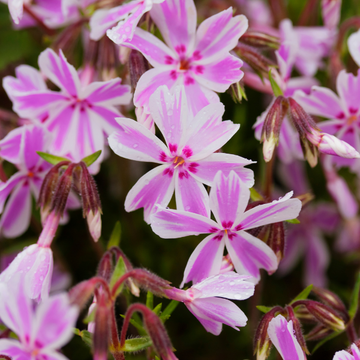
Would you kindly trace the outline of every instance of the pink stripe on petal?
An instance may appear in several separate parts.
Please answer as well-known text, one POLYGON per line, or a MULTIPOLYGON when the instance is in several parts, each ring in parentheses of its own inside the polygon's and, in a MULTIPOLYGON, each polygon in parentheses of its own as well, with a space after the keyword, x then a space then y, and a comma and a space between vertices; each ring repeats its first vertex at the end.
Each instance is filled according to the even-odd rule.
POLYGON ((342 350, 337 352, 336 352, 332 360, 355 360, 353 356, 348 352, 344 350, 342 350))
POLYGON ((181 145, 181 140, 188 125, 188 112, 185 92, 183 86, 176 86, 172 94, 166 86, 160 86, 151 97, 150 100, 149 105, 151 116, 166 140, 167 144, 177 145, 178 149, 181 145))
POLYGON ((194 77, 199 83, 207 88, 217 92, 224 92, 228 89, 230 85, 241 80, 244 74, 240 69, 243 63, 240 59, 235 57, 236 56, 228 55, 224 58, 209 64, 201 65, 202 70, 200 74, 196 75, 194 73, 194 77))
POLYGON ((274 345, 284 360, 305 360, 306 358, 303 351, 294 334, 293 325, 292 321, 287 322, 285 318, 281 315, 279 315, 270 321, 268 328, 268 334, 271 341, 274 345))
POLYGON ((18 236, 25 232, 28 227, 30 222, 31 210, 31 196, 29 183, 25 180, 15 187, 6 205, 1 218, 0 223, 0 227, 1 231, 5 237, 9 238, 13 238, 18 236))
POLYGON ((176 58, 176 54, 170 49, 160 40, 156 37, 150 33, 145 31, 138 27, 135 31, 133 38, 130 42, 125 42, 121 45, 140 51, 153 67, 161 66, 165 66, 165 68, 172 68, 174 67, 169 65, 169 59, 173 59, 176 58))
POLYGON ((70 95, 76 97, 80 88, 80 81, 77 72, 73 66, 68 63, 64 55, 60 49, 59 57, 52 49, 47 49, 41 53, 38 60, 41 71, 55 84, 70 95))
POLYGON ((25 349, 23 347, 19 342, 20 341, 9 339, 0 339, 0 353, 6 355, 10 357, 10 359, 25 360, 29 360, 29 352, 25 349))
POLYGON ((230 171, 234 171, 246 185, 249 188, 254 185, 254 175, 253 171, 243 167, 245 166, 254 163, 252 160, 249 160, 236 155, 230 154, 219 153, 215 153, 197 162, 199 163, 195 173, 192 175, 197 179, 207 185, 212 186, 216 174, 220 169, 225 176, 229 175, 230 171))
POLYGON ((135 90, 134 97, 134 105, 137 107, 144 106, 147 111, 149 107, 149 100, 151 96, 160 86, 165 85, 171 90, 176 81, 177 78, 172 75, 173 70, 162 67, 151 69, 143 74, 139 80, 135 90))
POLYGON ((153 231, 162 238, 175 238, 193 235, 205 234, 207 233, 220 231, 221 229, 217 223, 210 219, 201 215, 185 211, 165 209, 158 207, 156 212, 151 216, 151 226, 153 231))
POLYGON ((276 255, 271 248, 262 241, 248 233, 242 231, 237 233, 232 233, 231 240, 227 236, 225 239, 226 247, 236 270, 240 274, 247 274, 252 276, 257 283, 260 278, 260 274, 259 269, 263 268, 272 274, 277 268, 278 264, 276 255))
POLYGON ((185 304, 188 309, 199 321, 208 333, 209 332, 216 336, 220 334, 222 330, 222 323, 209 319, 205 319, 200 316, 204 316, 205 315, 198 311, 198 308, 196 303, 194 306, 192 302, 185 302, 185 304))
POLYGON ((357 348, 356 344, 352 344, 351 346, 351 350, 353 354, 354 358, 354 360, 360 360, 360 351, 358 347, 357 348))
POLYGON ((354 115, 359 113, 360 107, 358 100, 360 96, 360 69, 355 77, 352 73, 346 73, 346 70, 341 70, 337 78, 337 88, 341 101, 345 108, 348 112, 348 116, 354 115))
POLYGON ((116 131, 117 131, 121 128, 116 119, 123 115, 114 107, 97 106, 93 106, 87 109, 92 124, 97 124, 96 128, 101 128, 103 132, 107 135, 109 135, 116 131))
POLYGON ((168 0, 160 4, 154 5, 150 12, 151 17, 160 30, 160 31, 168 46, 180 53, 185 53, 189 55, 194 45, 196 27, 197 17, 196 8, 193 0, 168 0))
POLYGON ((196 161, 204 158, 212 154, 224 145, 239 129, 239 125, 229 121, 222 121, 222 116, 224 112, 224 105, 221 103, 215 103, 207 106, 197 113, 193 121, 189 124, 187 137, 184 141, 188 147, 192 150, 193 155, 190 157, 191 161, 196 161))
POLYGON ((186 267, 184 271, 184 275, 183 280, 180 287, 183 287, 185 283, 191 281, 195 284, 211 276, 219 274, 224 250, 224 242, 221 238, 221 234, 219 240, 219 234, 211 234, 201 241, 195 249, 191 255, 187 263, 186 267))
POLYGON ((155 205, 167 206, 170 201, 174 191, 174 181, 173 176, 170 176, 166 170, 168 169, 167 165, 161 165, 150 171, 140 178, 127 195, 125 202, 125 210, 129 212, 144 207, 144 219, 148 224, 150 221, 150 216, 154 209, 155 205))
POLYGON ((108 140, 110 148, 118 155, 125 158, 138 161, 145 161, 159 163, 165 162, 164 158, 169 152, 165 145, 143 125, 133 120, 124 118, 118 118, 117 120, 121 128, 111 135, 108 140))
POLYGON ((191 175, 187 170, 183 169, 177 169, 177 175, 175 175, 175 187, 176 205, 178 210, 184 210, 201 215, 205 217, 210 217, 210 212, 209 197, 207 192, 203 184, 195 179, 191 175))
POLYGON ((278 200, 275 200, 271 203, 257 206, 244 213, 241 219, 237 219, 237 224, 234 226, 242 230, 249 229, 277 222, 294 219, 298 216, 301 209, 301 201, 298 199, 290 199, 292 192, 290 192, 283 197, 278 200))
POLYGON ((223 225, 224 228, 231 228, 238 218, 243 214, 250 199, 250 192, 246 185, 242 183, 240 179, 232 170, 228 176, 219 171, 214 178, 213 185, 210 192, 210 203, 211 209, 218 223, 223 225))
POLYGON ((230 8, 210 17, 201 23, 197 31, 195 49, 199 52, 203 59, 200 60, 199 63, 206 63, 212 60, 222 58, 237 45, 239 38, 244 34, 248 27, 248 20, 243 14, 232 18, 233 10, 230 6, 230 8))
POLYGON ((13 130, 8 133, 0 142, 0 156, 7 161, 18 165, 21 161, 19 156, 20 150, 20 145, 24 127, 20 127, 13 130))

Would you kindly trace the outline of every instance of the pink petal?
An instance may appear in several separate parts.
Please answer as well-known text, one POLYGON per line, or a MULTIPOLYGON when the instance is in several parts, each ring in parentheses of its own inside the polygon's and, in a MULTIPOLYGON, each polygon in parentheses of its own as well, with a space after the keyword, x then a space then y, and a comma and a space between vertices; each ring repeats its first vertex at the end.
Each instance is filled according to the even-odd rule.
POLYGON ((32 201, 31 196, 29 183, 25 180, 17 184, 12 193, 6 205, 1 218, 0 223, 0 227, 2 232, 5 237, 9 238, 13 238, 18 236, 25 232, 28 227, 30 222, 31 210, 32 201))
POLYGON ((144 126, 133 120, 124 118, 117 118, 120 128, 108 138, 110 148, 118 155, 125 158, 138 161, 146 161, 158 163, 164 163, 166 156, 169 152, 165 145, 149 130, 144 126))
POLYGON ((186 96, 183 86, 176 86, 174 90, 174 94, 172 95, 166 86, 160 86, 151 97, 149 104, 151 116, 166 140, 168 146, 170 145, 177 145, 178 149, 181 145, 181 141, 188 125, 188 114, 186 96))
POLYGON ((23 360, 31 360, 31 356, 29 353, 18 341, 10 339, 0 339, 0 353, 6 355, 10 357, 10 359, 23 360))
POLYGON ((163 71, 169 69, 174 69, 174 65, 169 65, 176 56, 176 53, 170 49, 160 40, 149 32, 145 31, 140 28, 136 28, 133 38, 130 42, 125 42, 121 45, 140 51, 153 67, 158 67, 162 65, 163 71))
POLYGON ((67 357, 60 353, 54 350, 50 349, 44 349, 41 351, 41 355, 42 355, 48 360, 69 360, 67 357))
POLYGON ((183 210, 198 214, 206 217, 210 217, 210 213, 209 198, 208 194, 203 184, 195 179, 188 171, 178 170, 175 179, 175 187, 176 205, 178 210, 183 210))
MULTIPOLYGON (((343 350, 336 352, 333 358, 333 360, 354 360, 355 358, 348 352, 344 350, 343 350)), ((358 358, 359 360, 360 358, 360 357, 358 358)))
POLYGON ((196 29, 197 15, 196 8, 193 0, 168 0, 160 4, 154 5, 150 12, 151 17, 159 29, 166 43, 175 51, 190 54, 191 50, 193 50, 196 29))
MULTIPOLYGON (((126 18, 133 9, 136 9, 141 1, 132 1, 132 2, 109 9, 100 9, 94 12, 90 19, 89 23, 91 31, 90 32, 90 38, 96 41, 101 39, 105 35, 106 31, 112 27, 121 20, 126 18)), ((137 24, 135 22, 135 27, 137 24)))
POLYGON ((294 334, 293 325, 292 321, 287 322, 285 318, 281 315, 279 315, 270 321, 268 328, 268 334, 271 341, 274 345, 284 360, 305 360, 306 358, 303 351, 294 334))
POLYGON ((145 110, 148 110, 148 106, 149 100, 151 96, 160 86, 165 85, 171 90, 173 86, 176 82, 176 77, 172 76, 173 70, 162 67, 151 69, 143 74, 139 80, 135 90, 134 97, 134 103, 136 107, 143 106, 145 107, 145 110))
POLYGON ((230 154, 218 153, 214 153, 198 162, 198 166, 195 171, 192 175, 200 181, 207 185, 212 186, 216 173, 220 170, 222 171, 224 175, 229 176, 230 171, 234 171, 240 178, 245 185, 249 188, 254 185, 254 175, 253 171, 244 167, 245 166, 253 163, 253 161, 246 159, 236 155, 230 154))
POLYGON ((224 105, 221 103, 215 103, 207 106, 197 113, 195 117, 188 127, 187 137, 184 141, 191 150, 192 151, 191 161, 196 161, 204 158, 210 155, 220 148, 231 139, 231 137, 239 130, 239 125, 229 121, 222 121, 222 116, 224 112, 224 105))
POLYGON ((191 281, 195 284, 211 276, 219 274, 220 271, 222 258, 224 250, 224 241, 216 234, 212 234, 203 239, 195 249, 191 255, 187 263, 186 267, 184 271, 184 275, 183 280, 180 287, 183 287, 185 283, 191 281))
POLYGON ((24 0, 8 0, 8 5, 11 16, 15 24, 19 24, 19 22, 21 19, 23 15, 23 6, 24 0))
POLYGON ((259 269, 264 268, 268 273, 273 273, 277 268, 278 264, 276 255, 271 248, 262 241, 248 233, 244 231, 236 233, 232 233, 231 240, 227 235, 225 238, 226 247, 232 261, 236 270, 240 274, 247 274, 252 276, 256 282, 260 279, 260 274, 259 269))
POLYGON ((162 238, 174 238, 183 237, 191 235, 196 235, 219 231, 221 230, 218 224, 214 221, 204 216, 186 211, 163 209, 159 206, 156 211, 151 217, 151 226, 153 231, 162 238))
POLYGON ((348 39, 348 48, 351 55, 354 60, 359 67, 360 67, 360 30, 358 30, 358 31, 350 35, 348 39))
POLYGON ((20 145, 24 127, 20 127, 14 129, 7 134, 0 142, 0 156, 7 161, 15 164, 19 165, 20 161, 21 161, 19 156, 20 150, 20 145))
POLYGON ((240 69, 243 63, 240 59, 235 57, 236 56, 228 55, 222 59, 217 60, 209 64, 202 65, 198 65, 201 69, 201 71, 197 76, 194 72, 194 79, 207 88, 217 92, 224 92, 228 89, 230 85, 241 80, 244 74, 240 69))
POLYGON ((246 299, 250 297, 254 294, 254 284, 249 281, 248 282, 249 276, 244 275, 240 275, 232 271, 230 271, 225 273, 209 277, 191 287, 198 290, 202 292, 200 298, 207 298, 216 296, 219 297, 237 300, 242 300, 246 299))
POLYGON ((340 18, 341 9, 341 5, 342 1, 340 0, 322 0, 321 4, 322 8, 322 15, 324 23, 326 27, 332 29, 336 29, 338 26, 340 18))
POLYGON ((294 78, 290 78, 287 82, 286 89, 283 94, 286 96, 293 96, 293 95, 297 90, 301 90, 308 94, 310 93, 312 88, 315 86, 319 85, 319 81, 317 79, 310 77, 292 77, 294 78))
POLYGON ((237 326, 244 327, 247 322, 247 318, 243 312, 234 303, 230 301, 225 299, 215 298, 200 298, 193 301, 189 303, 184 303, 188 308, 197 318, 203 325, 207 331, 211 332, 215 335, 219 335, 219 333, 213 333, 211 328, 206 327, 201 320, 203 319, 209 321, 209 320, 215 322, 222 323, 231 327, 238 331, 237 326))
POLYGON ((233 13, 232 7, 208 18, 200 24, 196 34, 196 43, 195 48, 202 58, 199 62, 200 64, 209 63, 209 61, 217 60, 225 57, 229 51, 233 49, 237 44, 240 37, 244 34, 248 27, 248 19, 243 15, 232 17, 233 13))
POLYGON ((340 118, 343 116, 345 116, 343 108, 339 98, 332 90, 322 87, 314 86, 310 94, 308 95, 301 91, 296 91, 294 98, 304 109, 306 111, 311 114, 333 119, 340 118))
POLYGON ((344 108, 349 112, 345 115, 354 115, 358 113, 360 108, 358 100, 360 96, 360 69, 355 77, 352 73, 346 73, 346 70, 341 70, 337 78, 337 89, 344 108))
POLYGON ((24 173, 22 172, 17 172, 6 181, 5 183, 3 182, 0 183, 0 213, 2 213, 7 198, 13 189, 17 186, 20 181, 24 179, 24 173))
POLYGON ((80 81, 77 73, 74 67, 68 63, 61 49, 59 57, 52 49, 47 49, 41 53, 38 60, 40 69, 51 81, 61 89, 66 92, 71 96, 76 97, 79 91, 80 87, 80 81))
POLYGON ((242 217, 237 219, 239 225, 235 224, 237 229, 250 229, 272 223, 279 222, 296 218, 298 216, 301 209, 301 201, 298 199, 290 199, 292 192, 290 192, 283 197, 270 203, 262 205, 259 205, 250 210, 245 212, 242 217))
POLYGON ((51 297, 43 301, 37 308, 34 322, 33 335, 37 342, 41 343, 43 347, 48 347, 54 349, 58 349, 68 342, 73 336, 73 328, 75 325, 79 312, 76 306, 71 305, 67 294, 63 293, 51 297))
POLYGON ((237 218, 239 218, 243 215, 250 198, 250 192, 246 185, 242 183, 239 177, 232 170, 228 176, 219 171, 214 178, 213 185, 210 192, 210 203, 211 209, 218 223, 223 225, 224 228, 231 228, 237 218))
POLYGON ((167 165, 161 165, 150 171, 140 178, 127 195, 125 201, 125 210, 129 212, 144 207, 144 218, 147 223, 149 223, 151 213, 153 212, 155 205, 167 206, 170 201, 174 191, 174 181, 173 176, 170 176, 167 165))
POLYGON ((111 106, 97 106, 95 105, 88 109, 88 113, 90 120, 90 124, 95 125, 95 124, 98 126, 90 126, 93 128, 101 129, 100 131, 109 136, 114 132, 122 128, 118 123, 116 119, 123 115, 115 107, 111 106))
POLYGON ((82 97, 84 98, 93 105, 111 106, 116 105, 127 105, 130 103, 132 96, 130 86, 121 84, 121 78, 116 78, 109 81, 93 82, 87 86, 82 91, 82 97))

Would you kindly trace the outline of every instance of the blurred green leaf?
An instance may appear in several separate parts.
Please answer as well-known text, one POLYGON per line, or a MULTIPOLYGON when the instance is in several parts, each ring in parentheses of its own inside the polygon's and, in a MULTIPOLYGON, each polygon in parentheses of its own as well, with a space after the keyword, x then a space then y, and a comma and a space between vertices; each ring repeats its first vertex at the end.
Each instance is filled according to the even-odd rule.
POLYGON ((126 340, 124 348, 122 350, 126 352, 132 352, 139 351, 143 350, 152 345, 152 342, 150 338, 151 337, 145 336, 142 337, 134 338, 126 340))
POLYGON ((121 226, 120 221, 117 221, 111 234, 107 247, 107 249, 109 249, 114 246, 117 247, 120 245, 121 235, 121 226))
POLYGON ((311 353, 313 354, 313 353, 325 343, 330 340, 336 337, 342 333, 342 331, 337 331, 339 332, 335 332, 329 335, 323 339, 317 344, 316 345, 313 349, 311 353))
POLYGON ((153 310, 153 295, 149 290, 147 293, 146 305, 149 309, 153 310))
POLYGON ((67 161, 70 162, 70 160, 66 158, 57 156, 50 154, 38 151, 37 150, 37 154, 43 159, 49 163, 53 165, 57 165, 59 163, 63 161, 67 161))
POLYGON ((299 220, 295 218, 296 219, 284 220, 287 222, 293 224, 300 224, 300 221, 299 220))
MULTIPOLYGON (((126 271, 126 267, 124 261, 122 257, 119 257, 118 261, 111 277, 110 282, 110 289, 112 290, 115 284, 119 279, 120 277, 124 275, 126 271)), ((116 292, 116 296, 121 293, 122 289, 123 289, 124 283, 122 283, 118 288, 116 292)))
POLYGON ((179 304, 179 302, 174 300, 172 300, 167 306, 162 313, 160 317, 163 323, 170 317, 172 313, 176 308, 179 304))
POLYGON ((350 319, 353 319, 357 313, 359 300, 360 280, 360 273, 358 273, 354 288, 351 296, 350 301, 349 313, 350 319))
POLYGON ((161 312, 162 304, 163 303, 159 303, 153 310, 154 313, 159 316, 160 312, 161 312))
POLYGON ((81 160, 82 161, 86 164, 87 167, 91 166, 99 157, 100 156, 102 151, 100 150, 99 150, 94 153, 86 157, 81 160))
POLYGON ((295 301, 307 299, 307 298, 311 291, 313 287, 312 283, 311 285, 308 286, 293 299, 290 304, 294 303, 295 301))
POLYGON ((257 309, 262 312, 266 314, 268 312, 273 308, 271 307, 264 306, 258 305, 260 306, 256 306, 257 309))
POLYGON ((96 312, 96 306, 91 312, 91 313, 87 315, 87 316, 83 321, 83 323, 87 324, 94 321, 96 312))
POLYGON ((92 346, 92 333, 86 330, 84 330, 80 331, 79 329, 75 328, 73 330, 75 334, 81 337, 85 344, 91 348, 92 346))
POLYGON ((268 74, 269 74, 269 80, 275 97, 282 96, 284 95, 280 87, 277 83, 272 76, 271 71, 271 69, 268 74))

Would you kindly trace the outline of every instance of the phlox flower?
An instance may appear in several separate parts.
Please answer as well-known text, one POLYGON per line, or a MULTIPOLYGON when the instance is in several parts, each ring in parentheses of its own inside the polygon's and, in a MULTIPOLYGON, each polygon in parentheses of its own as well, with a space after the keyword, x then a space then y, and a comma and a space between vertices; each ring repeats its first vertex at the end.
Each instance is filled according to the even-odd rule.
POLYGON ((206 216, 210 214, 208 195, 203 184, 211 186, 216 173, 220 168, 225 172, 235 170, 249 188, 253 185, 253 171, 243 167, 253 162, 235 155, 214 153, 220 148, 239 130, 239 125, 221 119, 224 112, 224 105, 218 102, 209 105, 204 108, 193 118, 188 114, 188 105, 185 93, 184 87, 176 87, 172 95, 166 86, 162 86, 150 97, 150 111, 152 118, 166 140, 167 146, 142 124, 130 119, 121 118, 117 119, 122 130, 113 133, 109 138, 109 144, 112 150, 118 155, 131 160, 152 162, 162 164, 141 177, 128 194, 125 201, 125 211, 132 211, 143 207, 145 221, 149 222, 149 216, 156 204, 167 206, 175 190, 177 208, 206 216))
POLYGON ((10 329, 17 335, 19 340, 9 339, 0 339, 0 353, 9 357, 14 360, 41 360, 45 359, 58 360, 63 360, 68 359, 63 355, 56 351, 68 342, 73 337, 73 331, 78 315, 78 311, 77 307, 70 305, 68 295, 64 293, 53 296, 45 300, 34 308, 31 300, 27 297, 25 289, 27 283, 21 282, 19 278, 15 278, 13 282, 6 285, 0 283, 0 291, 2 295, 0 299, 0 318, 5 324, 10 329))
POLYGON ((306 357, 301 347, 294 334, 293 324, 291 319, 288 323, 282 315, 278 315, 270 321, 267 332, 271 341, 277 350, 280 354, 283 360, 306 360, 306 357))
POLYGON ((242 15, 232 17, 232 7, 207 19, 196 29, 197 13, 193 0, 168 0, 160 4, 154 4, 150 12, 151 17, 159 29, 167 45, 151 34, 137 27, 131 41, 122 42, 122 37, 116 36, 114 32, 108 34, 113 41, 141 52, 154 68, 146 72, 139 80, 134 95, 134 103, 137 107, 142 106, 148 107, 150 95, 161 85, 167 85, 171 90, 174 86, 184 84, 189 106, 192 113, 196 114, 199 110, 210 103, 220 101, 215 92, 225 92, 231 84, 237 82, 244 76, 240 68, 243 62, 229 53, 237 44, 238 40, 246 30, 248 26, 247 18, 242 15))
POLYGON ((143 15, 151 10, 153 4, 161 3, 165 0, 135 0, 110 9, 100 9, 95 12, 90 19, 89 25, 91 30, 90 37, 93 40, 99 40, 107 31, 108 37, 118 39, 118 43, 127 41, 131 41, 137 25, 143 15))
POLYGON ((254 284, 248 281, 249 277, 237 274, 234 272, 228 272, 223 274, 210 277, 194 285, 186 291, 174 288, 165 291, 165 295, 171 299, 183 302, 192 314, 197 318, 207 331, 215 335, 219 335, 222 330, 222 324, 230 326, 236 330, 240 330, 236 327, 245 327, 247 318, 241 309, 232 302, 226 299, 240 300, 244 300, 252 296, 254 292, 254 284))
POLYGON ((42 74, 60 88, 59 92, 48 90, 40 73, 33 69, 29 72, 29 66, 24 66, 17 68, 17 78, 8 76, 4 80, 4 87, 13 103, 13 109, 21 116, 35 123, 41 123, 55 136, 49 151, 61 156, 67 156, 78 162, 84 157, 104 148, 106 136, 119 128, 114 118, 121 115, 116 106, 130 103, 131 95, 129 86, 121 84, 121 79, 117 78, 108 81, 91 83, 87 85, 82 85, 77 72, 73 66, 68 63, 62 52, 58 55, 52 49, 47 49, 39 55, 39 66, 42 74))
POLYGON ((16 237, 22 234, 29 226, 32 208, 32 198, 37 199, 39 195, 42 181, 50 167, 35 151, 47 151, 50 145, 52 138, 50 133, 44 129, 40 127, 32 125, 28 125, 11 131, 0 143, 0 156, 12 163, 18 168, 18 172, 11 176, 6 182, 0 183, 0 212, 2 215, 0 222, 0 228, 5 237, 16 237), (5 203, 8 197, 10 198, 5 205, 5 203))
POLYGON ((360 68, 360 30, 358 30, 358 31, 350 35, 348 39, 348 48, 351 55, 353 59, 360 68))
POLYGON ((263 268, 272 274, 277 268, 278 264, 276 255, 270 247, 261 240, 245 231, 268 224, 279 222, 297 217, 301 208, 301 202, 297 199, 290 199, 293 193, 289 193, 277 201, 255 207, 245 212, 250 196, 250 192, 233 170, 227 176, 220 171, 216 175, 210 193, 210 207, 215 217, 216 221, 204 216, 183 211, 166 209, 158 207, 158 211, 151 216, 151 226, 154 232, 163 238, 177 238, 192 235, 211 233, 196 248, 188 260, 184 274, 182 285, 190 280, 196 283, 210 276, 218 274, 221 268, 222 258, 225 246, 237 273, 251 275, 257 282, 260 277, 259 269, 263 268))
MULTIPOLYGON (((338 75, 336 84, 338 95, 328 88, 316 86, 312 87, 311 93, 307 94, 301 91, 296 92, 294 98, 309 114, 323 117, 330 120, 319 122, 318 125, 321 130, 331 135, 335 135, 337 138, 346 142, 358 151, 360 150, 360 108, 358 100, 360 96, 360 69, 356 76, 343 70, 338 75)), ((332 162, 338 167, 349 166, 353 172, 360 174, 360 159, 356 158, 355 159, 338 157, 332 157, 332 162)))
POLYGON ((351 347, 351 353, 350 353, 347 351, 343 350, 336 352, 333 358, 333 360, 360 360, 360 351, 356 344, 352 344, 351 347))

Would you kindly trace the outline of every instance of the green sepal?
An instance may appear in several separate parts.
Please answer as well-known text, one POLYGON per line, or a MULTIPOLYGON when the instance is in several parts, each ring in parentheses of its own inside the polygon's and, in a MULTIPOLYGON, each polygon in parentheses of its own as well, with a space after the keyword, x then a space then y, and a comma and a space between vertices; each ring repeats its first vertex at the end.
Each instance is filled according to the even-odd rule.
POLYGON ((282 96, 284 95, 283 92, 280 87, 277 83, 272 76, 271 71, 271 69, 268 74, 270 83, 275 97, 282 96))
POLYGON ((53 165, 57 165, 59 163, 63 161, 67 161, 70 162, 70 160, 66 158, 57 156, 47 153, 39 151, 37 151, 37 154, 44 160, 53 165))
MULTIPOLYGON (((114 286, 118 279, 126 273, 126 267, 124 261, 122 257, 119 257, 118 261, 116 265, 110 280, 110 290, 112 290, 114 286)), ((124 284, 123 282, 118 288, 116 292, 115 297, 117 297, 122 291, 124 284)))
MULTIPOLYGON (((143 326, 140 324, 135 320, 134 319, 130 319, 130 324, 132 324, 138 331, 140 335, 147 335, 147 333, 143 326)), ((119 315, 123 318, 125 318, 125 315, 121 315, 123 314, 119 315)))
POLYGON ((307 299, 313 287, 313 285, 311 284, 308 286, 302 291, 291 301, 290 305, 295 302, 299 300, 303 300, 307 299))
POLYGON ((158 317, 161 311, 162 305, 162 304, 163 303, 159 303, 153 310, 154 314, 155 313, 158 317))
POLYGON ((87 324, 94 321, 95 319, 96 309, 96 305, 95 308, 90 312, 83 321, 83 323, 87 324))
POLYGON ((119 247, 121 238, 121 226, 120 221, 117 221, 111 234, 107 247, 107 249, 110 249, 112 247, 119 247))
POLYGON ((79 329, 75 328, 73 330, 75 334, 81 337, 85 344, 91 348, 92 348, 92 333, 86 330, 84 330, 80 331, 79 329))
POLYGON ((149 290, 147 293, 146 306, 151 310, 153 310, 153 295, 149 290))
POLYGON ((141 337, 129 339, 125 340, 125 345, 122 349, 122 351, 127 352, 134 352, 143 350, 152 345, 152 342, 149 336, 145 336, 141 337))
POLYGON ((257 309, 262 312, 266 314, 267 313, 271 310, 272 310, 272 307, 263 306, 259 305, 260 306, 256 306, 257 309))
POLYGON ((259 201, 264 200, 263 196, 257 192, 254 188, 250 188, 250 196, 252 201, 259 201))
POLYGON ((293 224, 300 224, 300 221, 299 220, 295 218, 296 219, 284 220, 287 222, 293 224))
POLYGON ((81 161, 84 162, 87 167, 91 166, 99 157, 101 154, 102 150, 99 150, 94 153, 88 156, 83 158, 81 161))

